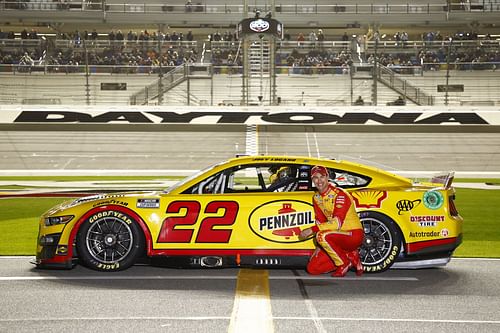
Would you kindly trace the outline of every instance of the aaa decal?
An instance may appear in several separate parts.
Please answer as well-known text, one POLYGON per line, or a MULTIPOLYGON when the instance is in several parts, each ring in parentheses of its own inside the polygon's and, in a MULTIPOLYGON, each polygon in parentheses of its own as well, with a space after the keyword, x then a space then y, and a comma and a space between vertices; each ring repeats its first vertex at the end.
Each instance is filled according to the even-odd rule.
POLYGON ((251 230, 258 236, 269 241, 281 243, 290 243, 301 242, 298 238, 301 231, 315 224, 312 205, 306 202, 290 200, 280 200, 261 205, 251 212, 249 219, 249 225, 251 230))
POLYGON ((401 215, 403 211, 404 212, 407 212, 412 210, 412 209, 417 207, 421 202, 421 200, 420 199, 412 200, 414 201, 404 199, 402 200, 401 200, 396 203, 396 207, 398 210, 398 215, 401 215))
POLYGON ((382 201, 387 198, 387 191, 369 190, 362 190, 360 191, 352 192, 351 194, 355 202, 356 207, 361 208, 380 208, 382 201))

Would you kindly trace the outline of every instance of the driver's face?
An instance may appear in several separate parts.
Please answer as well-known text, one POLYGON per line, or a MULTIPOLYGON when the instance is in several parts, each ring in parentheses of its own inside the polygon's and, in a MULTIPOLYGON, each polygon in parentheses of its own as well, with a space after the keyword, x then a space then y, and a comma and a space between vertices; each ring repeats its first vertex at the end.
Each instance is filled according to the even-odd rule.
POLYGON ((312 177, 312 181, 315 186, 318 190, 320 192, 325 192, 326 188, 327 189, 329 182, 328 176, 323 175, 319 173, 317 173, 312 177))

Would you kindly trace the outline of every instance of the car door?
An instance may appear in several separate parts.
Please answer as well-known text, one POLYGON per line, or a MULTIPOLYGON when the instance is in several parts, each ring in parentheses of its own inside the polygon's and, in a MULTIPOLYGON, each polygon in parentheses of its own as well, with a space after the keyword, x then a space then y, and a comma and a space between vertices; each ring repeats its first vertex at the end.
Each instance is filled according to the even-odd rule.
POLYGON ((176 254, 253 254, 286 255, 286 253, 309 253, 314 246, 311 240, 299 240, 298 236, 301 230, 314 225, 314 217, 312 205, 312 194, 308 172, 310 166, 296 165, 254 164, 228 168, 199 181, 181 194, 170 197, 165 207, 165 215, 154 248, 176 254), (281 178, 284 186, 273 186, 273 172, 289 167, 289 172, 281 178))

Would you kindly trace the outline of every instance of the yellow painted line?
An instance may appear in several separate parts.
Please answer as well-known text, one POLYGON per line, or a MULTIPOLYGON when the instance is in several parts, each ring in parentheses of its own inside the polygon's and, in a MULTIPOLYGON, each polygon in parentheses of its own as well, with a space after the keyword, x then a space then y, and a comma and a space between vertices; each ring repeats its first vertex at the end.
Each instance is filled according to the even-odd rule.
POLYGON ((241 269, 238 274, 235 299, 230 323, 228 333, 253 332, 260 332, 258 333, 274 332, 271 307, 269 285, 269 275, 267 270, 263 270, 241 269))

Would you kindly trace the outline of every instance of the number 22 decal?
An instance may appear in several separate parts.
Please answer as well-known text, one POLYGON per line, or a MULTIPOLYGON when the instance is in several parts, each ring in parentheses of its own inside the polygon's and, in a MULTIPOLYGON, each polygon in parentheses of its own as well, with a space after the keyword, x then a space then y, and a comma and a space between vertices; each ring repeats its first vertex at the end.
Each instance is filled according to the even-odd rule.
MULTIPOLYGON (((235 222, 239 207, 237 202, 233 201, 214 201, 207 204, 204 213, 217 213, 223 209, 223 215, 219 216, 209 216, 204 218, 200 223, 195 242, 198 243, 228 243, 232 232, 232 228, 223 229, 221 228, 213 229, 217 226, 232 226, 235 222)), ((190 243, 194 233, 194 229, 178 229, 177 226, 184 226, 195 225, 198 219, 201 209, 200 203, 196 201, 174 201, 169 204, 166 211, 167 214, 172 214, 179 213, 184 208, 186 211, 185 215, 167 217, 163 222, 158 239, 158 243, 190 243)))

